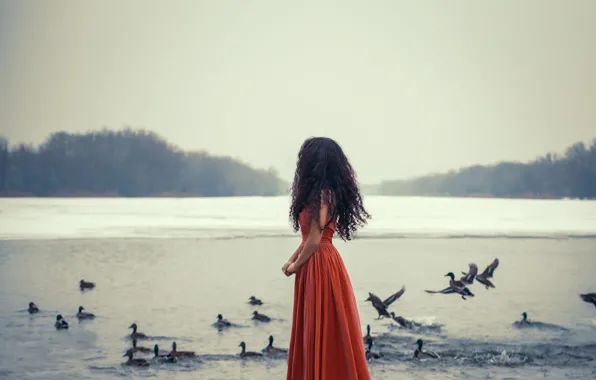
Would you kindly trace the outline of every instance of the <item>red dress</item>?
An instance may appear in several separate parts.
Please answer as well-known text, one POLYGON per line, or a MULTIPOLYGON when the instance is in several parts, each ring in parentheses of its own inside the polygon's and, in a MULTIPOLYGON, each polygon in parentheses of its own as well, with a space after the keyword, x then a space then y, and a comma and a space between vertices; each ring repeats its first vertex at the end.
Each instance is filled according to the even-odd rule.
MULTIPOLYGON (((319 246, 307 263, 296 273, 294 295, 293 320, 289 353, 287 380, 369 380, 370 376, 367 364, 356 301, 348 274, 339 253, 332 243, 332 237, 335 231, 335 224, 331 223, 325 229, 319 246)), ((310 230, 310 220, 304 210, 300 215, 300 225, 304 244, 310 230)))

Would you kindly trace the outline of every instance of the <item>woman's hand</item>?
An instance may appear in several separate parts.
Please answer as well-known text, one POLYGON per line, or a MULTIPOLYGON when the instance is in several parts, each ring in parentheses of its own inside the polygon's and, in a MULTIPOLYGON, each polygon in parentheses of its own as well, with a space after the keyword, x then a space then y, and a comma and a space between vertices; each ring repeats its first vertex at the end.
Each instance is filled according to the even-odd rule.
POLYGON ((292 263, 287 267, 286 271, 288 274, 286 275, 290 276, 292 274, 297 273, 300 269, 300 268, 296 263, 292 263))
POLYGON ((282 271, 287 277, 291 276, 291 273, 288 272, 288 268, 292 263, 293 262, 289 261, 282 267, 282 271))

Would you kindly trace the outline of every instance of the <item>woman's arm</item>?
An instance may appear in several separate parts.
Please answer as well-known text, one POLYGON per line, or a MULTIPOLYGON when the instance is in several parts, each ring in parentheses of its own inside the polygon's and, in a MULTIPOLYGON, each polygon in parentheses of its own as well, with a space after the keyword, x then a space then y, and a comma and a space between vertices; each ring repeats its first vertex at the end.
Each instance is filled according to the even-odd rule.
POLYGON ((283 265, 282 270, 282 272, 287 276, 289 276, 293 273, 289 273, 287 270, 289 266, 295 262, 301 250, 301 244, 296 250, 290 257, 287 262, 283 265))
POLYGON ((302 245, 303 244, 300 244, 295 251, 288 260, 289 265, 290 264, 295 262, 299 255, 301 251, 302 245))
POLYGON ((301 251, 295 261, 287 267, 287 272, 292 273, 296 273, 312 256, 318 247, 325 227, 328 219, 329 211, 328 202, 321 202, 321 207, 319 213, 319 218, 318 222, 313 219, 311 222, 309 233, 301 251))

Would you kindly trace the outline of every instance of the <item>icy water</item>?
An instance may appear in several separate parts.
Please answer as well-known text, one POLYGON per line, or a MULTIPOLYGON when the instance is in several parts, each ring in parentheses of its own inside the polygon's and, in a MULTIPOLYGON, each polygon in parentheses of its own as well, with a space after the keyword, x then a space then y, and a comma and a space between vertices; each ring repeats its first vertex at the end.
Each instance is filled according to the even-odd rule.
MULTIPOLYGON (((0 200, 0 316, 0 379, 95 379, 130 378, 203 379, 285 379, 285 357, 242 360, 237 356, 240 341, 245 341, 249 350, 261 351, 272 334, 278 347, 288 347, 291 322, 293 278, 287 279, 279 269, 301 240, 287 226, 287 198, 231 198, 223 199, 40 199, 0 200), (153 364, 147 369, 123 367, 125 349, 131 345, 128 327, 134 321, 149 338, 137 344, 151 349, 156 342, 165 353, 174 340, 180 350, 195 350, 199 357, 172 364, 153 364), (239 326, 220 332, 211 326, 219 312, 239 326), (75 317, 79 304, 97 315, 97 319, 79 323, 75 317), (70 330, 57 332, 52 324, 59 312, 70 322, 70 330), (255 309, 274 318, 272 322, 256 324, 250 318, 255 309), (80 278, 96 282, 97 288, 83 293, 77 288, 80 278), (256 309, 246 303, 252 294, 266 302, 256 309), (30 317, 25 308, 33 300, 42 311, 30 317)), ((382 352, 385 357, 369 362, 372 379, 596 379, 596 307, 579 300, 578 293, 596 292, 596 202, 369 197, 365 200, 374 220, 350 243, 336 242, 350 274, 359 308, 363 334, 368 323, 376 340, 372 351, 382 352), (496 289, 487 290, 478 284, 470 286, 476 296, 465 301, 455 295, 429 295, 424 289, 441 289, 448 283, 444 273, 465 271, 469 262, 477 263, 481 271, 497 256, 501 261, 494 278, 496 289), (404 285, 407 292, 389 309, 422 325, 414 331, 404 331, 388 320, 376 321, 377 313, 365 299, 371 291, 384 298, 404 285), (425 348, 438 353, 441 359, 415 360, 412 356, 417 338, 425 340, 425 348), (511 325, 525 310, 532 320, 544 322, 543 327, 519 330, 511 325)))

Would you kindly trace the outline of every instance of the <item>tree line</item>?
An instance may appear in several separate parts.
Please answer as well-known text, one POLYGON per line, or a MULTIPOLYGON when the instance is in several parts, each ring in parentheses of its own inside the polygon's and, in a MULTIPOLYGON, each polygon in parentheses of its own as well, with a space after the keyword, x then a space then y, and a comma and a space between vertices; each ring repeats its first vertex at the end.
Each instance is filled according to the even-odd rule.
POLYGON ((477 165, 446 173, 429 175, 407 180, 394 180, 382 182, 380 186, 380 194, 391 195, 467 196, 559 198, 567 197, 572 198, 596 198, 596 139, 588 146, 582 142, 575 143, 567 148, 564 154, 549 153, 530 162, 525 163, 513 162, 505 162, 487 166, 477 165))
POLYGON ((287 185, 280 180, 275 169, 262 170, 253 168, 232 158, 214 156, 204 152, 185 152, 150 131, 125 129, 120 131, 105 130, 81 134, 61 132, 53 133, 39 146, 21 144, 12 147, 5 138, 0 138, 0 195, 59 196, 123 196, 128 197, 161 196, 269 196, 283 193, 287 185))

